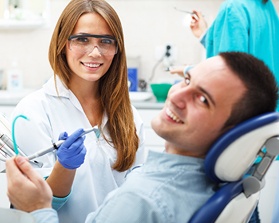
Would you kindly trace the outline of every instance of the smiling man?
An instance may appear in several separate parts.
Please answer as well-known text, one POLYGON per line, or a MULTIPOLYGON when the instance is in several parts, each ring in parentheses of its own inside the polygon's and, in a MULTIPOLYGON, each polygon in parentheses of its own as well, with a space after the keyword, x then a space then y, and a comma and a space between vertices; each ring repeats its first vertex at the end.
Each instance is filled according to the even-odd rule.
POLYGON ((185 81, 172 87, 169 92, 168 99, 165 106, 160 115, 155 118, 152 122, 152 126, 158 135, 166 140, 166 149, 168 153, 172 153, 203 158, 208 150, 209 146, 225 129, 221 129, 231 113, 233 105, 238 102, 247 90, 244 84, 229 68, 221 57, 213 57, 200 64, 185 75, 185 81))
MULTIPOLYGON (((204 170, 204 158, 213 142, 222 134, 240 122, 257 115, 275 110, 278 89, 272 73, 262 62, 250 55, 243 53, 231 53, 222 53, 199 64, 187 73, 183 81, 173 86, 169 92, 164 108, 152 121, 152 127, 157 134, 166 140, 166 153, 161 153, 150 151, 146 163, 141 167, 131 172, 128 176, 126 181, 121 187, 110 193, 101 206, 97 211, 88 215, 86 222, 113 223, 136 223, 140 222, 151 223, 155 222, 166 223, 187 222, 196 210, 214 193, 213 189, 215 185, 206 177, 204 170)), ((26 211, 31 212, 38 222, 58 222, 57 213, 51 208, 51 192, 46 184, 21 156, 7 161, 8 195, 16 208, 26 211)))

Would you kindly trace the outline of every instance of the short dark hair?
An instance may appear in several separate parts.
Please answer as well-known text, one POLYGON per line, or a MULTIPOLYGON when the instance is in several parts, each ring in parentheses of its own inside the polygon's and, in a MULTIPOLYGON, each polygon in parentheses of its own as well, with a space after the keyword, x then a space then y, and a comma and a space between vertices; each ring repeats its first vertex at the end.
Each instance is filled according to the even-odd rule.
POLYGON ((226 64, 233 73, 241 79, 247 89, 241 99, 234 105, 229 119, 225 122, 224 128, 230 127, 235 125, 245 120, 250 118, 264 113, 271 112, 275 111, 278 98, 278 87, 275 79, 273 74, 270 70, 264 63, 264 62, 256 58, 250 54, 239 52, 224 52, 219 54, 224 60, 226 64))

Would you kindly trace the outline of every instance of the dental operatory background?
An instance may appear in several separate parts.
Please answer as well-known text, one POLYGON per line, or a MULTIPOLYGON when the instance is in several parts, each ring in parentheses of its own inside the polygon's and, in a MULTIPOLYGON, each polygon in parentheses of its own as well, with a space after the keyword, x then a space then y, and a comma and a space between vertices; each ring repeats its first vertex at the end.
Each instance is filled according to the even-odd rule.
MULTIPOLYGON (((127 59, 131 74, 130 86, 131 91, 142 92, 132 102, 142 116, 146 130, 146 146, 152 149, 162 148, 164 142, 154 136, 150 126, 150 120, 164 104, 156 102, 155 98, 150 99, 148 94, 150 82, 168 82, 173 83, 181 78, 177 75, 171 75, 167 70, 169 66, 195 64, 205 58, 205 51, 198 39, 194 37, 189 27, 191 17, 189 13, 194 9, 202 12, 209 26, 214 19, 223 0, 107 0, 117 12, 122 22, 124 33, 127 59)), ((48 52, 49 42, 57 20, 63 9, 68 4, 69 0, 0 0, 0 113, 8 116, 18 101, 27 94, 41 87, 53 74, 48 61, 48 52)), ((269 173, 268 180, 265 191, 266 197, 260 201, 260 212, 263 222, 271 222, 271 215, 272 209, 270 203, 274 202, 273 193, 279 170, 279 164, 276 171, 269 173)), ((278 11, 279 11, 279 0, 272 0, 278 11)))
MULTIPOLYGON (((202 11, 209 25, 213 21, 222 2, 219 0, 178 0, 174 1, 170 0, 107 0, 117 11, 122 21, 125 37, 125 42, 128 59, 128 65, 138 68, 137 74, 139 79, 148 80, 151 75, 153 66, 160 58, 165 51, 165 47, 168 45, 172 46, 170 60, 172 64, 195 64, 204 58, 204 50, 202 46, 199 42, 192 34, 189 27, 190 15, 174 9, 176 8, 187 11, 191 11, 195 9, 202 11)), ((23 88, 38 88, 52 75, 48 60, 48 47, 54 25, 63 9, 69 0, 0 0, 0 81, 5 85, 8 71, 15 63, 22 73, 22 84, 23 88), (23 21, 26 17, 24 10, 11 10, 10 15, 8 15, 6 7, 6 2, 23 2, 22 6, 31 10, 34 15, 28 17, 28 21, 23 21), (7 16, 16 18, 18 24, 5 20, 7 16)), ((156 69, 155 80, 159 78, 169 78, 169 73, 164 71, 164 63, 156 69)), ((279 1, 275 0, 274 3, 279 10, 279 1)), ((169 61, 165 61, 166 67, 169 61)))
MULTIPOLYGON (((214 18, 222 1, 216 0, 178 0, 174 1, 170 0, 109 0, 108 2, 115 8, 119 15, 122 22, 125 36, 125 42, 129 65, 138 67, 138 78, 148 80, 151 74, 154 65, 164 52, 165 46, 170 44, 172 47, 170 60, 175 64, 196 63, 203 58, 203 48, 196 38, 192 34, 188 27, 187 20, 188 15, 173 9, 176 8, 184 10, 200 9, 204 13, 210 23, 214 18)), ((7 72, 15 63, 22 73, 22 86, 25 88, 38 88, 52 75, 48 60, 48 47, 54 25, 63 8, 70 0, 0 0, 0 7, 0 73, 5 73, 4 78, 6 78, 7 72), (22 4, 23 10, 20 7, 7 11, 6 2, 22 4), (32 10, 32 16, 26 16, 25 8, 32 10), (14 18, 18 23, 4 19, 8 17, 14 18)), ((164 72, 163 66, 157 68, 155 78, 164 77, 169 77, 169 73, 164 72)), ((279 1, 277 5, 279 8, 279 1)))

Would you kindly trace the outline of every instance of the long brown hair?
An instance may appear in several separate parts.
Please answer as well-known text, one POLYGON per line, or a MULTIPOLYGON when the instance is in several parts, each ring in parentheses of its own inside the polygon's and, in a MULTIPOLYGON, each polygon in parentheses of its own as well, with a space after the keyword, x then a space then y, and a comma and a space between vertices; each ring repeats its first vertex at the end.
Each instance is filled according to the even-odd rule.
POLYGON ((104 0, 71 0, 62 13, 55 27, 50 44, 49 51, 49 61, 55 75, 59 77, 63 83, 67 86, 71 77, 72 73, 67 63, 65 53, 65 48, 67 44, 68 38, 72 33, 75 26, 80 16, 86 13, 98 13, 107 23, 117 41, 118 51, 113 60, 111 66, 105 75, 99 80, 99 95, 101 95, 101 102, 102 110, 105 110, 108 116, 108 127, 111 140, 105 138, 108 143, 114 146, 117 151, 117 159, 113 166, 113 168, 119 171, 125 171, 131 167, 135 159, 139 141, 138 137, 136 133, 136 128, 134 123, 133 114, 129 97, 127 71, 126 53, 124 47, 124 40, 122 26, 119 17, 113 8, 104 0))

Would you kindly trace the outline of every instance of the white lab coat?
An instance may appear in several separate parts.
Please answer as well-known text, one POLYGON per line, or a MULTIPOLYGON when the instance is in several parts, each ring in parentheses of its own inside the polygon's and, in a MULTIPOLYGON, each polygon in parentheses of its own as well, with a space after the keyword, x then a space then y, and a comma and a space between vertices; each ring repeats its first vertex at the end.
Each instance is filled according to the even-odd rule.
MULTIPOLYGON (((21 114, 26 116, 31 120, 17 119, 15 126, 15 131, 16 141, 19 147, 28 155, 32 154, 37 151, 48 148, 53 144, 51 143, 57 141, 60 133, 66 131, 69 135, 79 128, 90 128, 91 126, 79 102, 73 93, 63 85, 57 77, 57 85, 59 97, 57 95, 54 83, 54 78, 51 78, 41 89, 23 98, 16 107, 11 117, 13 118, 21 114)), ((77 170, 70 197, 66 204, 58 211, 60 223, 75 223, 84 222, 87 214, 95 210, 101 204, 108 193, 118 187, 123 183, 126 172, 120 172, 112 170, 111 166, 114 162, 116 158, 116 150, 107 144, 102 135, 98 139, 93 132, 86 135, 85 144, 87 151, 84 164, 77 170)), ((143 123, 136 110, 133 106, 134 119, 140 141, 140 145, 137 152, 136 165, 144 162, 146 157, 147 153, 143 146, 144 142, 143 123)), ((43 168, 47 168, 52 167, 55 161, 55 153, 44 155, 36 160, 44 162, 43 168)), ((108 137, 106 130, 107 116, 105 115, 102 121, 106 136, 108 137)))

